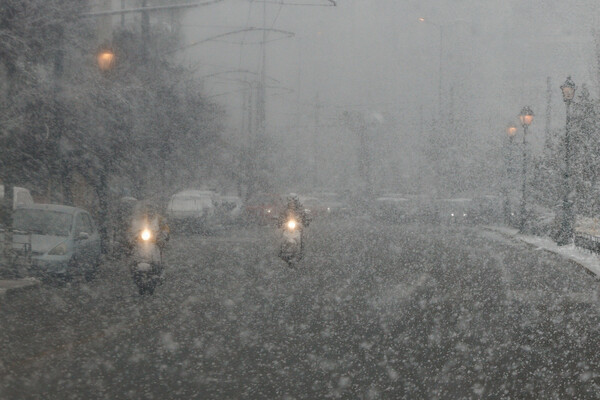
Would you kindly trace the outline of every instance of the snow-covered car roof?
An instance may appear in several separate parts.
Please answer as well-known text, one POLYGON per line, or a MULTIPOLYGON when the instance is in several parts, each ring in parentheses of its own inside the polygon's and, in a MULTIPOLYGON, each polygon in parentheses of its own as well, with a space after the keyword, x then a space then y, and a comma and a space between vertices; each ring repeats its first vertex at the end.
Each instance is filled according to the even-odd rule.
POLYGON ((410 200, 402 197, 380 197, 376 199, 376 201, 381 202, 406 202, 410 200))
POLYGON ((172 198, 191 198, 195 197, 216 196, 216 192, 209 190, 186 190, 177 193, 172 196, 172 198))
POLYGON ((470 198, 448 198, 446 199, 441 199, 441 201, 446 202, 459 203, 463 203, 470 202, 473 200, 470 198))

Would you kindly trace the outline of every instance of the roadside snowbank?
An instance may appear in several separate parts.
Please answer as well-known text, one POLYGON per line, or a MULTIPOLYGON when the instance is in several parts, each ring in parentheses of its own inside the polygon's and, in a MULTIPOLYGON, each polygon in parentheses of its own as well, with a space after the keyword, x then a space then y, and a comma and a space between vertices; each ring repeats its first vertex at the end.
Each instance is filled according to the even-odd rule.
POLYGON ((590 272, 597 276, 600 276, 600 256, 583 249, 576 247, 572 244, 565 246, 559 246, 549 238, 525 235, 519 234, 517 229, 495 226, 486 226, 487 229, 521 241, 537 247, 537 248, 549 251, 560 255, 583 266, 590 272))

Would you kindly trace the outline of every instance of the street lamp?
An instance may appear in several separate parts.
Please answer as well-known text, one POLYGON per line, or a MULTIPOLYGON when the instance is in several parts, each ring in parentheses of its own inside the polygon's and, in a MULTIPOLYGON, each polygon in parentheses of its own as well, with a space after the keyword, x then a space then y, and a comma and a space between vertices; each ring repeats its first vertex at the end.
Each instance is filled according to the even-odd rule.
POLYGON ((115 59, 115 55, 113 51, 109 49, 102 49, 97 55, 97 61, 99 69, 104 72, 107 72, 113 68, 115 59))
POLYGON ((509 140, 507 146, 505 153, 506 173, 507 175, 504 184, 504 217, 506 225, 510 225, 512 218, 511 219, 512 214, 509 197, 510 193, 510 180, 512 176, 512 163, 513 143, 515 136, 517 132, 517 126, 513 123, 509 123, 506 128, 506 133, 509 140))
POLYGON ((563 95, 563 99, 566 105, 566 117, 565 140, 565 162, 563 180, 563 192, 562 215, 559 234, 557 240, 557 245, 564 245, 569 244, 573 236, 574 215, 573 214, 573 205, 569 198, 571 190, 570 187, 570 163, 571 145, 570 141, 571 129, 571 106, 576 90, 576 86, 569 75, 564 84, 560 86, 563 95))
POLYGON ((521 123, 524 131, 523 138, 523 145, 522 180, 523 178, 522 187, 522 195, 520 211, 520 215, 519 232, 524 234, 526 222, 526 188, 527 180, 526 182, 527 166, 527 153, 526 148, 527 144, 526 139, 527 134, 529 125, 533 122, 534 114, 530 107, 526 106, 521 111, 519 117, 521 123))
POLYGON ((508 135, 511 144, 517 132, 517 128, 514 123, 510 123, 507 127, 506 129, 507 137, 508 135))
POLYGON ((533 112, 530 107, 527 106, 522 109, 520 114, 519 117, 521 123, 524 129, 528 129, 526 128, 532 123, 534 115, 533 112))
MULTIPOLYGON (((108 250, 108 228, 106 223, 108 214, 108 205, 105 194, 108 193, 108 173, 105 168, 100 168, 98 172, 99 208, 99 218, 101 222, 99 225, 99 230, 101 241, 101 250, 102 254, 107 254, 108 250)), ((101 72, 107 74, 114 66, 115 58, 115 53, 108 47, 104 47, 97 53, 96 57, 97 65, 101 72)), ((104 83, 110 83, 106 79, 104 83)))

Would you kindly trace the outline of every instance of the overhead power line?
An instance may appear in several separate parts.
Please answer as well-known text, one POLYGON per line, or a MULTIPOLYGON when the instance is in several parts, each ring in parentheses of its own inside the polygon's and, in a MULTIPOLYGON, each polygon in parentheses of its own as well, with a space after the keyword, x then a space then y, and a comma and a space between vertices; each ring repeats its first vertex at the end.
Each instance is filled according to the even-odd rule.
POLYGON ((268 29, 251 27, 249 28, 241 29, 217 35, 198 41, 189 44, 172 50, 166 54, 168 54, 187 49, 194 46, 207 42, 211 41, 215 41, 221 38, 234 35, 241 33, 256 31, 266 31, 279 33, 287 37, 293 37, 295 34, 292 32, 276 29, 268 29))
POLYGON ((337 5, 336 1, 332 0, 327 0, 328 4, 318 3, 291 3, 279 1, 271 0, 255 0, 253 1, 259 3, 278 4, 286 6, 306 6, 327 7, 333 7, 337 6, 337 5))
POLYGON ((210 5, 222 2, 223 0, 210 0, 210 1, 198 3, 192 3, 171 5, 167 5, 144 7, 127 9, 115 10, 101 11, 85 13, 80 14, 80 17, 94 17, 98 16, 119 15, 131 13, 145 12, 152 11, 160 11, 178 9, 192 8, 210 5))

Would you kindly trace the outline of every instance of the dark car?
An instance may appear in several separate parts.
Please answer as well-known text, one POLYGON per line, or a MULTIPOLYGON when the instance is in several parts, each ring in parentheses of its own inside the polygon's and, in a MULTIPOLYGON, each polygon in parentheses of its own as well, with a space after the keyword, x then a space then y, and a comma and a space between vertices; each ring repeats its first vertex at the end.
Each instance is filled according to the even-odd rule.
POLYGON ((439 200, 437 203, 438 217, 441 223, 448 224, 463 223, 471 223, 475 221, 476 208, 474 206, 474 201, 470 198, 451 198, 439 200))

